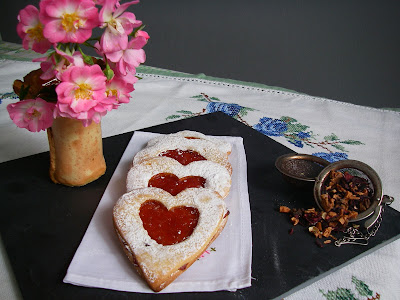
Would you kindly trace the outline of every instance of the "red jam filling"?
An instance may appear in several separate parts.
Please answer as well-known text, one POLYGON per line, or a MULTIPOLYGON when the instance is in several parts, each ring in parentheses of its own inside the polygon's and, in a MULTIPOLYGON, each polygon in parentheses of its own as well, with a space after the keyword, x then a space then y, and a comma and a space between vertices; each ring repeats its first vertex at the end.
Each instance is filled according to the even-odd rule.
POLYGON ((170 173, 160 173, 155 175, 149 180, 148 185, 150 187, 155 187, 160 188, 168 192, 174 196, 187 188, 198 188, 205 187, 206 179, 202 177, 198 176, 190 176, 179 178, 175 175, 170 173))
POLYGON ((143 223, 144 228, 148 232, 149 236, 159 244, 161 244, 165 246, 179 243, 187 239, 193 232, 198 223, 199 215, 198 209, 193 207, 179 206, 174 207, 169 210, 160 202, 156 200, 146 200, 140 207, 139 215, 143 223))
POLYGON ((184 150, 176 149, 174 150, 168 150, 159 154, 159 156, 164 156, 172 158, 176 160, 183 165, 187 165, 188 164, 195 161, 206 160, 206 158, 205 158, 197 152, 192 150, 184 150))

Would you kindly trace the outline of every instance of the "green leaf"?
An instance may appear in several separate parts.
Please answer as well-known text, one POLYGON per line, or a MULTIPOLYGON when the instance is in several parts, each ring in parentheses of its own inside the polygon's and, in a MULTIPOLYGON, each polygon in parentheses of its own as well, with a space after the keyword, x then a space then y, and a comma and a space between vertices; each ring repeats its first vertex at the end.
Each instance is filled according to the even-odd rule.
POLYGON ((246 116, 248 113, 247 109, 244 107, 242 107, 239 112, 238 114, 242 116, 246 116))
POLYGON ((167 120, 172 119, 176 119, 182 117, 178 115, 172 115, 170 116, 169 116, 165 119, 167 120))
POLYGON ((190 111, 182 110, 178 111, 177 112, 177 113, 188 114, 194 114, 190 111))
POLYGON ((333 133, 332 134, 324 137, 325 140, 328 141, 336 141, 340 139, 333 133))
POLYGON ((203 98, 203 95, 198 95, 194 96, 190 97, 190 98, 201 99, 203 98))
POLYGON ((135 37, 136 33, 140 30, 142 30, 146 27, 145 26, 143 23, 141 26, 135 29, 131 32, 130 36, 135 37))
POLYGON ((363 145, 363 143, 359 141, 353 140, 344 140, 346 141, 342 141, 340 142, 344 144, 357 145, 363 145))
POLYGON ((296 133, 301 132, 305 132, 309 127, 310 126, 300 124, 300 123, 295 124, 291 123, 290 122, 287 126, 288 130, 286 131, 290 132, 294 132, 296 133))
POLYGON ((338 287, 336 291, 329 291, 326 293, 325 294, 323 290, 319 290, 327 300, 358 300, 355 296, 350 289, 339 288, 338 287))
POLYGON ((279 119, 287 123, 292 123, 297 122, 297 120, 291 117, 287 116, 283 116, 279 119))
POLYGON ((354 276, 352 276, 352 284, 353 282, 356 286, 357 292, 362 296, 368 297, 373 295, 373 291, 369 289, 368 285, 367 285, 362 281, 358 279, 354 276))
POLYGON ((210 100, 217 101, 221 101, 219 98, 215 97, 210 97, 210 100))
POLYGON ((347 152, 343 146, 339 144, 333 144, 332 146, 337 149, 344 152, 347 152))

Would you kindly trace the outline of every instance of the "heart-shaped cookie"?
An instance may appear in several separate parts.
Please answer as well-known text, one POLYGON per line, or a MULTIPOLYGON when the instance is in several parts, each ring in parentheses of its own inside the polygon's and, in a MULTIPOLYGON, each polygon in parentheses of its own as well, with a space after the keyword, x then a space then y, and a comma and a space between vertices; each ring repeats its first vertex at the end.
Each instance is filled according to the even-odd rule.
POLYGON ((150 179, 157 174, 168 173, 176 175, 179 179, 190 176, 195 176, 205 178, 204 188, 212 189, 218 193, 224 198, 229 194, 231 183, 231 177, 229 171, 224 167, 217 163, 208 160, 196 161, 184 166, 172 158, 166 157, 154 157, 133 165, 133 167, 128 171, 126 186, 128 191, 139 188, 148 187, 150 179))
POLYGON ((207 136, 199 132, 186 130, 166 135, 159 136, 152 139, 148 142, 147 146, 151 146, 157 143, 163 143, 167 139, 171 139, 182 140, 183 138, 190 139, 196 139, 200 141, 194 141, 194 143, 202 143, 202 141, 206 141, 207 144, 212 144, 217 147, 218 147, 220 151, 229 155, 231 152, 232 148, 231 144, 225 141, 213 137, 207 136))
POLYGON ((205 139, 190 139, 183 137, 173 137, 168 136, 163 136, 156 142, 150 143, 143 149, 137 153, 133 159, 132 165, 138 164, 144 160, 155 157, 164 155, 165 152, 172 151, 188 151, 196 152, 196 154, 201 156, 207 160, 220 164, 228 170, 231 175, 232 171, 232 168, 228 158, 229 153, 221 150, 218 144, 205 139))
MULTIPOLYGON (((164 288, 189 267, 193 264, 219 234, 225 225, 228 217, 228 212, 222 198, 214 191, 207 189, 186 189, 176 196, 172 196, 163 190, 156 188, 145 188, 134 190, 123 195, 116 203, 113 210, 113 218, 116 231, 125 252, 139 273, 156 293, 164 288), (152 214, 148 206, 155 204, 165 206, 166 210, 170 212, 178 209, 187 208, 191 211, 198 212, 197 224, 193 227, 193 231, 186 238, 166 246, 158 242, 156 237, 152 238, 153 233, 149 233, 146 229, 148 220, 143 221, 141 214, 152 214)), ((158 217, 165 218, 170 216, 162 214, 158 217)), ((153 210, 153 218, 158 215, 153 210)))

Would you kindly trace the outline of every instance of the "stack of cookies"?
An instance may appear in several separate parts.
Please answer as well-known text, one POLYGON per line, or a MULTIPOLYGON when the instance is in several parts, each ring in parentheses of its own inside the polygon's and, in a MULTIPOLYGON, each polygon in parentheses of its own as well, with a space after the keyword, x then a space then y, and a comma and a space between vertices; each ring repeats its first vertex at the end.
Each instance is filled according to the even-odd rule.
POLYGON ((126 180, 127 193, 120 198, 115 205, 113 212, 114 227, 125 253, 138 272, 153 291, 158 292, 165 288, 196 261, 223 230, 229 214, 224 201, 230 190, 232 168, 228 160, 231 149, 230 143, 192 131, 182 131, 172 134, 159 136, 149 141, 144 149, 137 153, 134 158, 126 180))

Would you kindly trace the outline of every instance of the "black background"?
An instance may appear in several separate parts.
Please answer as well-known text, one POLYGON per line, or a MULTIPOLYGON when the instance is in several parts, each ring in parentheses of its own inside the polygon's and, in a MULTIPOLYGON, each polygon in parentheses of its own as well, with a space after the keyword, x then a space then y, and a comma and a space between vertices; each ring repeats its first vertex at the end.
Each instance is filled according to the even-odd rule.
MULTIPOLYGON (((400 75, 400 37, 399 33, 400 1, 374 0, 355 1, 341 0, 336 1, 320 0, 297 1, 293 0, 203 0, 199 1, 177 0, 144 0, 130 8, 147 26, 151 39, 145 48, 147 55, 146 65, 196 74, 201 73, 211 76, 254 82, 291 89, 311 95, 363 105, 378 107, 400 107, 400 86, 398 82, 400 75)), ((19 10, 30 4, 37 5, 39 1, 17 0, 8 1, 4 0, 0 3, 1 16, 0 21, 0 30, 3 40, 21 43, 16 33, 17 15, 19 10)))

